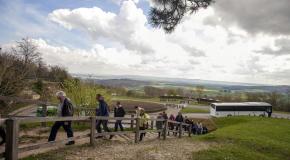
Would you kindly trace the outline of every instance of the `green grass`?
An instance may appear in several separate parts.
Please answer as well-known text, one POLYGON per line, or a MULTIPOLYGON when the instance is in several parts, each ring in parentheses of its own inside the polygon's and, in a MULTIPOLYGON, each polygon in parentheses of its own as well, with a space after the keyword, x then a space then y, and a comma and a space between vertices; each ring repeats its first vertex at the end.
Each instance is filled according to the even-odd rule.
POLYGON ((275 119, 256 117, 232 117, 228 118, 223 118, 215 119, 218 129, 211 133, 197 138, 198 140, 208 142, 214 142, 218 145, 207 150, 198 152, 193 155, 194 159, 203 160, 209 160, 213 159, 218 160, 245 160, 243 159, 252 160, 261 159, 266 160, 270 160, 290 159, 290 121, 281 119, 275 119))
POLYGON ((209 113, 209 111, 207 110, 195 108, 185 107, 187 108, 184 108, 180 111, 183 113, 209 113))

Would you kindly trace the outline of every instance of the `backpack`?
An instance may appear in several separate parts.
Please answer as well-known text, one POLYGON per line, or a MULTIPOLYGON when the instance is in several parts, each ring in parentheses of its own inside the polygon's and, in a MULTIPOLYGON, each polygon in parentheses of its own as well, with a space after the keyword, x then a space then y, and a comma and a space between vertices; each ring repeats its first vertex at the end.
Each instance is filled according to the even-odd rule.
POLYGON ((74 107, 72 103, 67 99, 65 101, 64 108, 65 106, 63 116, 73 116, 74 112, 74 107))

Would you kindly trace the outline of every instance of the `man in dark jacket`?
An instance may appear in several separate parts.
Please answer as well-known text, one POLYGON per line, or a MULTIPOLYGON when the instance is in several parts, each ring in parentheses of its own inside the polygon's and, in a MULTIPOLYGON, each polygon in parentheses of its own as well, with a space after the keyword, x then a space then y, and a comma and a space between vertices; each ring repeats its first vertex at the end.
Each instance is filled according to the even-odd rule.
MULTIPOLYGON (((56 93, 57 98, 60 102, 59 106, 58 107, 58 116, 61 117, 66 117, 73 116, 73 106, 69 99, 66 96, 65 92, 61 91, 60 91, 56 93)), ((48 141, 54 141, 56 137, 58 130, 61 127, 63 127, 67 134, 68 139, 69 138, 69 142, 65 145, 71 145, 75 143, 73 139, 72 141, 70 138, 74 137, 73 136, 73 131, 71 127, 71 121, 56 121, 52 127, 48 141)))
MULTIPOLYGON (((176 122, 184 122, 184 119, 181 113, 182 112, 178 112, 178 114, 175 119, 176 122)), ((177 125, 176 127, 176 131, 178 131, 180 126, 181 125, 177 125)), ((177 135, 177 132, 175 132, 175 135, 177 135)))
MULTIPOLYGON (((104 98, 101 94, 97 94, 96 97, 97 101, 99 102, 99 106, 96 110, 96 116, 100 116, 109 117, 109 111, 108 106, 104 99, 104 98)), ((110 132, 110 131, 107 125, 108 124, 108 120, 97 120, 96 123, 96 128, 98 133, 101 133, 102 132, 101 125, 101 123, 105 132, 110 132)), ((111 134, 110 139, 113 137, 111 134)), ((96 137, 99 138, 103 136, 98 136, 100 137, 96 137)))
MULTIPOLYGON (((120 102, 118 101, 115 108, 114 109, 114 117, 124 117, 125 115, 125 111, 120 102)), ((115 131, 118 131, 118 127, 120 127, 120 130, 123 131, 122 120, 116 120, 115 125, 115 131)))

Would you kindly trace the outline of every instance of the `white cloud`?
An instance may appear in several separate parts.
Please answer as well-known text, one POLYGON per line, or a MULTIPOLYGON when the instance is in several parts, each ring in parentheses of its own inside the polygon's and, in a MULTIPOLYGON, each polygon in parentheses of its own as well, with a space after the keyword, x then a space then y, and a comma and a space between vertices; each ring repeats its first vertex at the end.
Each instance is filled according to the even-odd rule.
POLYGON ((67 9, 58 9, 49 14, 49 19, 70 30, 78 30, 86 33, 91 39, 91 48, 86 50, 80 49, 76 46, 72 48, 52 45, 41 39, 36 40, 44 54, 44 59, 49 63, 62 65, 68 68, 71 72, 101 74, 126 74, 149 75, 168 77, 187 78, 195 78, 215 80, 266 83, 284 84, 288 83, 289 76, 276 76, 285 73, 289 73, 290 64, 289 61, 290 55, 285 54, 278 57, 256 53, 257 50, 261 50, 268 45, 275 45, 276 36, 264 35, 260 34, 253 36, 245 30, 234 24, 225 25, 217 23, 210 25, 203 24, 212 17, 219 22, 219 17, 216 17, 216 10, 211 7, 206 10, 202 10, 196 14, 185 17, 183 21, 172 34, 166 34, 161 30, 148 27, 146 17, 141 9, 137 7, 135 2, 129 0, 120 2, 120 9, 119 13, 107 12, 97 7, 89 8, 80 8, 71 10, 67 9))

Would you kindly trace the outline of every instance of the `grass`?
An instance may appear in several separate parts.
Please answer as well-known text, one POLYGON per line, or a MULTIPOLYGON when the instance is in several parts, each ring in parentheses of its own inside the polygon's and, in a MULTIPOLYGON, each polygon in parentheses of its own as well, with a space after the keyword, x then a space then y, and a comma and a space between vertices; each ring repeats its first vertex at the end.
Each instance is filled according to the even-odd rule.
MULTIPOLYGON (((277 119, 258 117, 245 117, 230 117, 214 119, 218 129, 208 134, 200 136, 195 136, 192 138, 193 142, 203 142, 213 144, 209 149, 192 153, 193 160, 254 160, 258 159, 269 160, 290 160, 290 121, 285 119, 277 119)), ((68 147, 54 151, 25 158, 25 160, 52 159, 65 159, 66 154, 70 154, 71 147, 68 147)), ((81 147, 89 147, 85 145, 81 147)))
POLYGON ((290 159, 290 124, 289 120, 279 119, 273 119, 257 117, 232 117, 228 118, 224 118, 214 119, 218 127, 216 131, 206 135, 196 138, 201 141, 214 142, 218 144, 218 146, 202 151, 193 154, 193 159, 204 160, 209 160, 213 159, 218 160, 241 160, 245 159, 250 160, 260 159, 269 160, 290 159))
POLYGON ((183 113, 209 113, 209 111, 204 109, 200 109, 196 108, 187 107, 185 108, 184 108, 180 111, 183 113))

